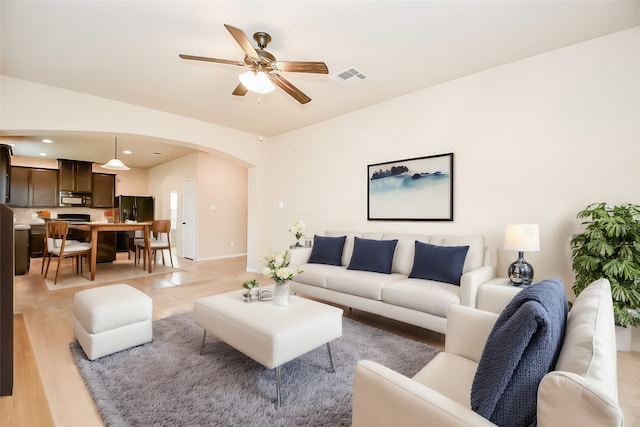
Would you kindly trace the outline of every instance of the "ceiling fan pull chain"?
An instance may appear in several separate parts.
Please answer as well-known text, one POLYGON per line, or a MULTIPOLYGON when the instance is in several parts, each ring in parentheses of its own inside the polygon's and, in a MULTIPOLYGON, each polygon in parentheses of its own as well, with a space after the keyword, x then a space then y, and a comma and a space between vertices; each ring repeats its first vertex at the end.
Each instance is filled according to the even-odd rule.
MULTIPOLYGON (((257 98, 258 108, 258 125, 260 129, 262 126, 262 103, 261 96, 259 93, 257 98)), ((263 139, 262 135, 259 135, 259 141, 261 142, 264 140, 263 139)))

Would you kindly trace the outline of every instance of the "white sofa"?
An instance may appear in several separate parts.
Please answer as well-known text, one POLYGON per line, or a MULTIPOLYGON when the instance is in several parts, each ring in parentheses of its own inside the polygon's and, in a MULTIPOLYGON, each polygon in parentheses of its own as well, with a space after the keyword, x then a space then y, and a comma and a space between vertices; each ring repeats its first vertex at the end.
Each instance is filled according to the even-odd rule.
MULTIPOLYGON (((498 315, 467 307, 451 306, 446 336, 445 351, 440 353, 411 379, 372 361, 360 361, 356 367, 353 390, 353 427, 400 426, 494 426, 494 424, 471 409, 470 398, 473 381, 485 344, 498 315)), ((623 426, 623 415, 617 397, 616 345, 610 286, 605 278, 593 283, 579 295, 568 314, 561 349, 556 363, 550 372, 543 376, 537 388, 537 426, 544 427, 623 426)))
POLYGON ((496 258, 495 249, 486 249, 483 235, 434 235, 399 233, 364 233, 327 231, 324 237, 346 236, 340 265, 331 265, 308 263, 313 248, 299 248, 291 250, 291 264, 300 266, 303 271, 290 282, 292 292, 372 313, 442 333, 446 330, 448 308, 452 305, 476 306, 476 295, 480 286, 496 276, 496 258), (409 277, 414 261, 415 241, 441 246, 469 246, 459 285, 409 277), (366 239, 383 240, 397 240, 390 274, 348 269, 354 249, 355 237, 366 239))

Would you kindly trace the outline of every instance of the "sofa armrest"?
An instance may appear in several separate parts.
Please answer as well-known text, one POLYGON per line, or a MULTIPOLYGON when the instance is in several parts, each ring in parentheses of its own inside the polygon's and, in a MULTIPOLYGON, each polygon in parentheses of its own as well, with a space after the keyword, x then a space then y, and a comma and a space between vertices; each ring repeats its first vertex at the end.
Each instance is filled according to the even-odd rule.
POLYGON ((378 427, 398 426, 402 427, 445 426, 495 426, 491 422, 471 410, 428 387, 375 362, 363 360, 358 362, 354 375, 353 398, 352 427, 378 427))
POLYGON ((585 378, 579 375, 564 371, 552 371, 543 377, 538 389, 537 408, 537 419, 539 427, 551 427, 555 426, 578 427, 589 425, 604 427, 622 427, 624 423, 623 413, 619 405, 612 397, 585 378))
POLYGON ((468 307, 452 305, 448 308, 445 345, 445 351, 468 359, 477 362, 479 362, 481 356, 488 337, 498 317, 497 314, 468 307))
POLYGON ((476 308, 477 294, 480 286, 496 277, 496 267, 489 265, 483 266, 468 272, 462 275, 460 281, 460 295, 461 305, 476 308))
POLYGON ((311 252, 312 248, 304 247, 296 248, 290 249, 290 266, 297 266, 305 264, 308 262, 311 252))

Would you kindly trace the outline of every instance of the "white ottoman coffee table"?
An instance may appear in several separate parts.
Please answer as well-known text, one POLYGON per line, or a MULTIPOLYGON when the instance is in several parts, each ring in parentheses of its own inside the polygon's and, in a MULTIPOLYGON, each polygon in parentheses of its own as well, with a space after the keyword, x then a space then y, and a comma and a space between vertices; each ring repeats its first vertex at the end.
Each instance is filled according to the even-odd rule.
POLYGON ((194 316, 196 324, 205 329, 201 349, 202 354, 208 332, 267 368, 276 370, 276 385, 277 405, 281 407, 281 369, 282 365, 316 348, 326 344, 329 355, 329 360, 333 372, 333 362, 329 342, 342 336, 342 309, 292 295, 289 305, 284 307, 276 306, 269 301, 246 303, 242 301, 241 290, 202 298, 194 301, 194 316))

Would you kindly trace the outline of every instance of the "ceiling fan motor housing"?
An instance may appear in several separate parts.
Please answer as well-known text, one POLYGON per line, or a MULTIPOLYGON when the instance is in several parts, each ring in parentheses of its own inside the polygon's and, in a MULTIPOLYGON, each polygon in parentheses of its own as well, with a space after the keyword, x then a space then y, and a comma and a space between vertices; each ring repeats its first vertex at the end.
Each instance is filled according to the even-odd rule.
POLYGON ((265 49, 270 42, 271 42, 271 37, 268 33, 264 32, 257 32, 255 33, 254 33, 253 37, 257 44, 260 49, 265 49))

